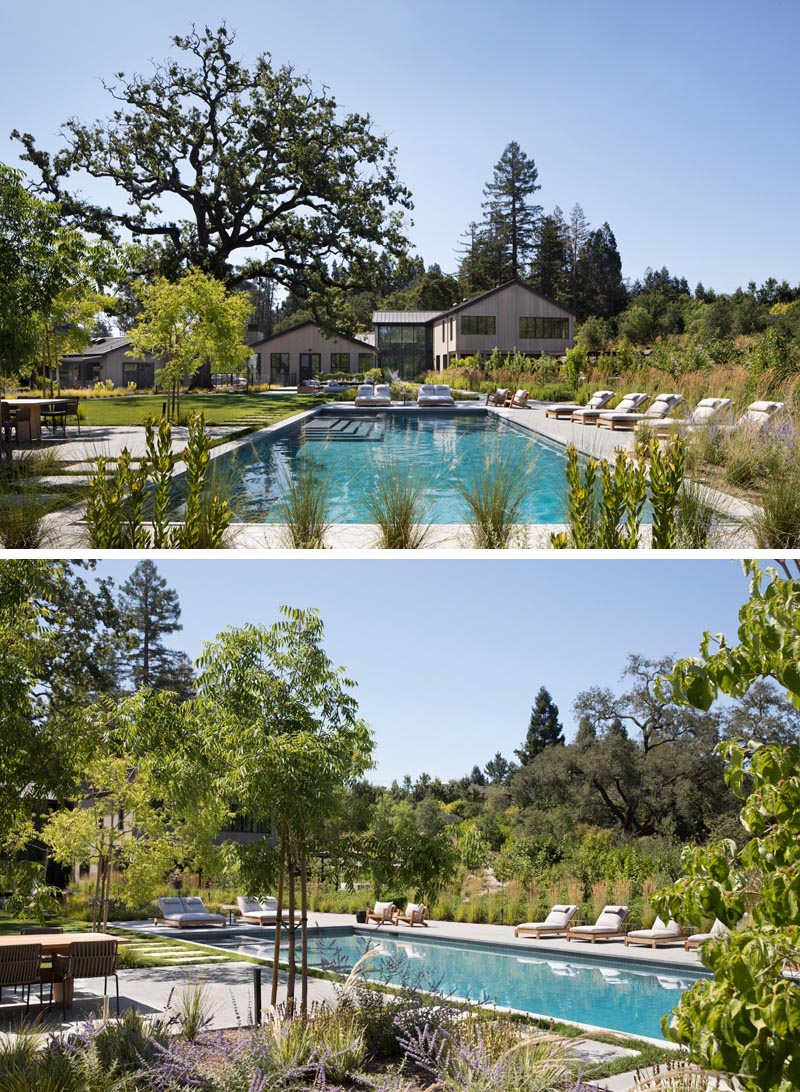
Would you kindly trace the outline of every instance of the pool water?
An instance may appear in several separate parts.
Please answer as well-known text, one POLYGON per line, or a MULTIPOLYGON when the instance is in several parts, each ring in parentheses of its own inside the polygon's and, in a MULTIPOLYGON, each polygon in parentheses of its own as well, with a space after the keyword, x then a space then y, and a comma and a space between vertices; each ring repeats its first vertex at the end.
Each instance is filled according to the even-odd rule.
POLYGON ((486 461, 509 458, 518 466, 534 466, 522 514, 523 523, 564 523, 566 510, 565 451, 491 415, 390 414, 374 411, 356 416, 321 414, 274 437, 263 437, 214 461, 216 471, 223 473, 236 522, 284 522, 276 501, 285 494, 289 480, 308 459, 323 466, 330 482, 331 521, 335 523, 373 523, 364 502, 388 467, 406 468, 425 482, 425 494, 432 507, 426 522, 444 524, 468 522, 466 506, 455 485, 458 478, 470 482, 485 474, 486 461))
MULTIPOLYGON (((368 948, 381 948, 382 954, 364 964, 364 976, 390 984, 412 983, 422 989, 457 998, 467 998, 576 1023, 594 1025, 633 1035, 662 1039, 660 1020, 677 1004, 681 996, 702 975, 661 965, 651 967, 629 961, 593 960, 567 955, 438 942, 416 937, 402 940, 386 937, 368 938, 352 935, 324 939, 309 937, 309 962, 346 973, 368 948)), ((272 945, 241 939, 236 951, 272 959, 272 945)))

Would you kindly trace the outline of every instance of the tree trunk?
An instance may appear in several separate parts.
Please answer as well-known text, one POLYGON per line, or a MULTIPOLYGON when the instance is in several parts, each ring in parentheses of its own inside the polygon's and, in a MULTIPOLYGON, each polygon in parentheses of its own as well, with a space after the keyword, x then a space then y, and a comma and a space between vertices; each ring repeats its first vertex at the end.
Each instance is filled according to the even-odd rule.
POLYGON ((296 941, 295 918, 295 891, 296 865, 292 849, 289 848, 288 855, 287 880, 289 888, 288 897, 288 921, 289 935, 288 958, 287 1007, 287 1016, 293 1017, 295 1006, 294 1002, 295 998, 296 970, 295 961, 296 941))
POLYGON ((101 880, 103 876, 103 849, 101 840, 100 850, 97 861, 97 871, 92 912, 92 929, 97 932, 98 926, 101 902, 101 880))
POLYGON ((282 835, 280 847, 278 888, 277 897, 276 929, 274 943, 271 1000, 271 1005, 274 1009, 277 1005, 277 999, 279 976, 279 963, 283 898, 285 851, 285 839, 282 835))
POLYGON ((301 1014, 306 1017, 308 1009, 308 980, 307 919, 307 863, 305 850, 301 850, 300 857, 301 912, 301 1014))

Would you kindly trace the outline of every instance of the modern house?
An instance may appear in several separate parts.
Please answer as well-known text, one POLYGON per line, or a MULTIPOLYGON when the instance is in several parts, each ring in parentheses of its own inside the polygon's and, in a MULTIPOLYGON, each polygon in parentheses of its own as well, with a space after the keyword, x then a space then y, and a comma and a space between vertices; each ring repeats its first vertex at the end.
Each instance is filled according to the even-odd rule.
POLYGON ((377 349, 369 342, 337 333, 328 336, 313 322, 309 320, 253 343, 252 351, 256 359, 251 374, 253 382, 270 383, 285 386, 294 386, 321 373, 344 372, 352 374, 365 371, 377 365, 377 349))
POLYGON ((440 312, 397 312, 379 311, 372 314, 381 367, 399 372, 402 378, 412 378, 430 370, 442 371, 461 356, 488 356, 495 348, 504 353, 516 350, 530 356, 561 355, 574 344, 575 314, 516 279, 440 312))
POLYGON ((61 388, 88 388, 99 382, 112 381, 115 387, 127 387, 129 383, 135 383, 138 389, 153 387, 155 380, 155 372, 161 366, 161 362, 150 356, 138 358, 128 356, 131 349, 130 339, 124 336, 94 338, 89 346, 81 353, 68 354, 61 357, 59 371, 61 388))

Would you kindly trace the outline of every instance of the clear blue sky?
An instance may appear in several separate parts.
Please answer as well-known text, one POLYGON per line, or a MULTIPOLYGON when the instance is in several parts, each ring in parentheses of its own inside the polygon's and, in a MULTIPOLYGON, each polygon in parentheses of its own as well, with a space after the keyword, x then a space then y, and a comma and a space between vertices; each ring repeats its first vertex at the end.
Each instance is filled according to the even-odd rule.
POLYGON ((372 115, 375 128, 397 144, 400 177, 415 194, 413 242, 426 261, 454 271, 458 235, 480 212, 482 189, 507 142, 515 139, 538 164, 544 209, 581 203, 593 227, 608 219, 617 237, 626 277, 637 278, 650 264, 724 291, 771 276, 800 281, 800 144, 798 134, 800 7, 795 0, 769 0, 757 6, 737 0, 675 0, 671 3, 516 0, 408 0, 401 4, 375 0, 297 0, 289 4, 265 0, 142 0, 131 6, 84 0, 78 5, 42 1, 4 5, 0 86, 0 160, 17 165, 18 146, 6 138, 12 128, 33 132, 44 147, 56 149, 58 125, 71 114, 87 122, 110 112, 111 102, 99 83, 119 70, 145 73, 168 54, 169 36, 223 18, 238 31, 238 53, 247 61, 263 50, 330 88, 344 108, 372 115))
MULTIPOLYGON (((318 608, 325 623, 327 652, 336 665, 344 665, 356 682, 360 711, 375 732, 377 767, 371 779, 383 784, 425 771, 445 779, 463 775, 501 751, 509 758, 523 740, 533 699, 541 684, 551 690, 569 737, 574 731, 571 706, 578 691, 593 685, 617 687, 628 653, 637 652, 649 657, 696 655, 703 631, 720 632, 735 640, 738 608, 748 597, 740 562, 725 558, 648 560, 543 559, 525 560, 272 559, 227 557, 210 560, 157 560, 158 570, 181 597, 183 630, 166 643, 196 657, 205 643, 228 625, 275 622, 280 604, 318 608)), ((121 583, 134 567, 135 561, 100 561, 96 571, 121 583)))

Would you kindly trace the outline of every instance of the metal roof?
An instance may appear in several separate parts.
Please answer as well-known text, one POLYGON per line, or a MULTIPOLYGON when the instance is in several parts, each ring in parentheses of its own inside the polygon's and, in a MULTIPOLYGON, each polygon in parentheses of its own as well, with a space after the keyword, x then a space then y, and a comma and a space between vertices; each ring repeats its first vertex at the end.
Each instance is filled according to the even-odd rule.
POLYGON ((67 354, 61 359, 74 359, 95 356, 103 356, 112 351, 120 347, 129 347, 131 344, 130 339, 126 337, 107 337, 93 339, 92 343, 78 353, 67 354))
POLYGON ((377 311, 373 313, 373 324, 424 324, 433 320, 443 313, 442 311, 377 311))

